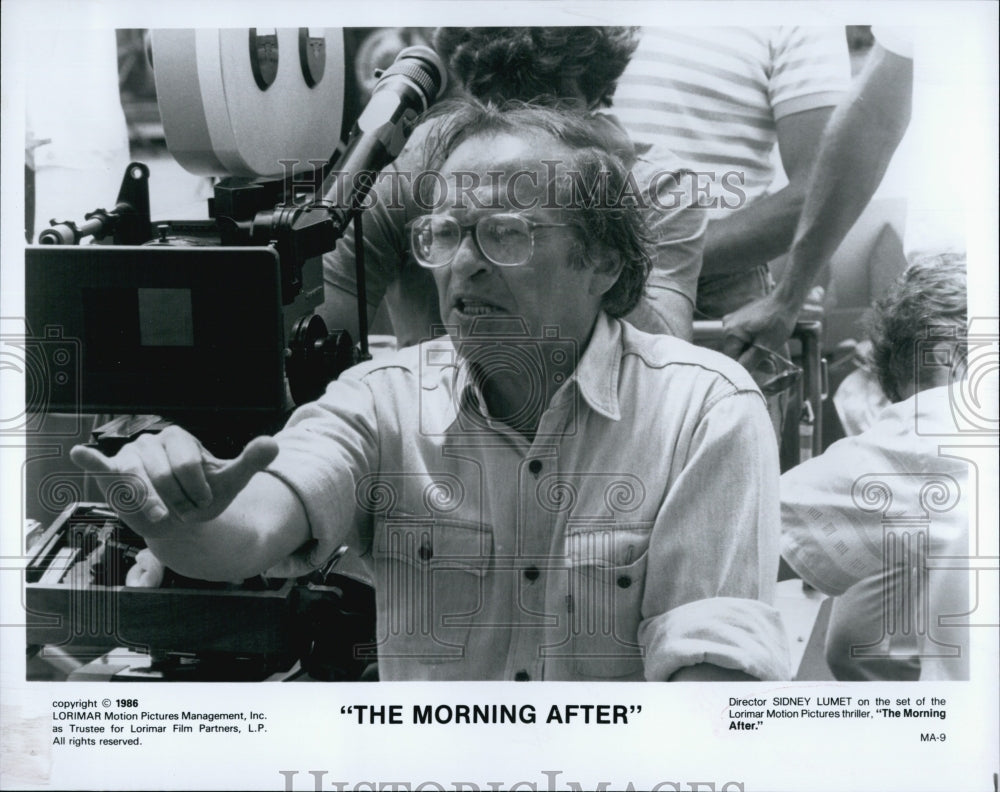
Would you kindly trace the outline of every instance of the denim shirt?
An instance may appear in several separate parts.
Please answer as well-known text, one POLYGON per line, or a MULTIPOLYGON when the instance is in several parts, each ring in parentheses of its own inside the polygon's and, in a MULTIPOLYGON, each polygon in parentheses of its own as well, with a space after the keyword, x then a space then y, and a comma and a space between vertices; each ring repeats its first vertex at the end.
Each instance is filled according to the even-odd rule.
MULTIPOLYGON (((778 615, 771 605, 778 558, 778 465, 774 438, 761 395, 743 368, 729 359, 670 337, 649 335, 602 314, 575 371, 551 397, 532 440, 490 417, 447 336, 356 368, 331 384, 322 399, 299 409, 277 438, 281 452, 269 469, 296 492, 306 509, 313 539, 275 572, 294 575, 320 565, 340 544, 349 543, 369 561, 377 598, 378 659, 381 679, 636 679, 665 680, 680 667, 708 661, 767 679, 787 678, 788 653, 778 615)), ((506 355, 525 339, 508 339, 497 343, 506 355)))

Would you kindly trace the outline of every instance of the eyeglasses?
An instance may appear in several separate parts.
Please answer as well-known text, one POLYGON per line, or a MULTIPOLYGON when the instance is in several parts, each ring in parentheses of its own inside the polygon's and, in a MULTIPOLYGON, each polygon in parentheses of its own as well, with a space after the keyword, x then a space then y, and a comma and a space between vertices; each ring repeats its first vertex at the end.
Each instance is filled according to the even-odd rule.
POLYGON ((438 268, 451 264, 467 232, 471 231, 477 246, 482 255, 493 264, 503 267, 521 266, 529 261, 533 252, 534 232, 535 228, 568 227, 568 223, 547 223, 537 222, 518 214, 504 213, 484 214, 471 223, 463 224, 450 215, 426 215, 416 218, 410 225, 410 242, 414 257, 421 266, 428 268, 438 268))
POLYGON ((804 371, 792 361, 772 350, 753 342, 752 347, 767 353, 766 357, 759 362, 752 373, 754 379, 758 382, 761 392, 766 396, 775 395, 783 392, 797 384, 804 371))

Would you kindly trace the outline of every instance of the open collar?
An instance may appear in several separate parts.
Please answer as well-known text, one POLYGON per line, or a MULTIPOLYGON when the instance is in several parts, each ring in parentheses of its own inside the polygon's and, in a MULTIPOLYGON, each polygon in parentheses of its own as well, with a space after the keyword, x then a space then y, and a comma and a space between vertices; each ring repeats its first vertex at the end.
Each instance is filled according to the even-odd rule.
MULTIPOLYGON (((574 371, 567 381, 554 395, 549 407, 566 396, 569 388, 575 387, 588 406, 599 414, 611 420, 621 420, 618 393, 618 385, 622 354, 622 332, 621 323, 601 311, 597 317, 589 342, 574 371)), ((464 358, 457 356, 452 391, 455 413, 472 410, 487 421, 489 416, 478 379, 471 367, 464 358)))

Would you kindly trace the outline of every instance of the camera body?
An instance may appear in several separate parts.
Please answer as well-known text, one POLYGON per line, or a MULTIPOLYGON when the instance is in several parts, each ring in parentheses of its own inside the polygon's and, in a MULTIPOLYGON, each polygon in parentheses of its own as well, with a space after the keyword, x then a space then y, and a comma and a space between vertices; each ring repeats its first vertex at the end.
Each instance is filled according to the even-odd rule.
POLYGON ((146 680, 254 680, 289 671, 297 659, 305 672, 318 679, 357 679, 370 662, 374 639, 375 607, 373 590, 362 581, 332 572, 329 567, 299 579, 255 577, 238 583, 210 582, 192 579, 166 569, 159 587, 129 586, 126 581, 146 543, 119 518, 118 511, 99 503, 71 502, 49 528, 32 542, 25 571, 26 635, 28 645, 44 654, 52 650, 65 651, 80 661, 94 661, 110 652, 131 649, 131 661, 123 667, 97 662, 93 670, 79 669, 75 678, 104 678, 146 680))
MULTIPOLYGON (((339 29, 153 30, 151 57, 164 136, 171 154, 189 172, 221 177, 208 204, 207 219, 152 221, 149 198, 150 168, 131 162, 111 210, 81 208, 84 220, 53 221, 26 253, 26 321, 45 334, 3 334, 0 349, 27 378, 27 407, 4 419, 0 432, 43 436, 55 412, 71 412, 76 425, 59 433, 69 442, 84 440, 86 414, 159 415, 188 427, 216 456, 235 456, 251 437, 277 431, 291 405, 313 399, 346 367, 368 356, 362 260, 358 260, 360 352, 343 332, 329 337, 312 311, 322 299, 321 257, 360 216, 369 178, 353 178, 344 203, 324 199, 342 193, 323 181, 375 173, 397 156, 418 117, 445 88, 446 67, 427 47, 409 47, 378 77, 373 98, 362 111, 345 78, 351 62, 350 35, 339 29)), ((155 660, 167 654, 222 659, 212 678, 242 678, 233 662, 250 657, 284 661, 298 657, 306 670, 325 678, 355 676, 362 659, 351 653, 374 631, 374 597, 365 582, 327 569, 307 579, 220 586, 167 574, 160 588, 124 586, 124 574, 139 548, 129 540, 128 510, 142 499, 87 505, 84 476, 77 470, 46 475, 37 464, 25 485, 38 489, 47 510, 65 507, 29 558, 26 597, 32 617, 27 640, 32 647, 146 648, 155 660), (326 636, 348 637, 334 645, 326 636)), ((114 454, 100 428, 92 435, 105 453, 114 454)))

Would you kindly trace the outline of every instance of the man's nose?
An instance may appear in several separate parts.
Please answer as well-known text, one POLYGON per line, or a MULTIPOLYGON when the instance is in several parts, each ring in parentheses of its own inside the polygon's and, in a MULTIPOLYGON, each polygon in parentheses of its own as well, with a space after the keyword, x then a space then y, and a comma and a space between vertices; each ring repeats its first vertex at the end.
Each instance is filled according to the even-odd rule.
POLYGON ((469 279, 482 272, 488 271, 493 265, 483 255, 474 237, 474 231, 471 227, 463 230, 459 246, 450 265, 454 274, 469 279))

